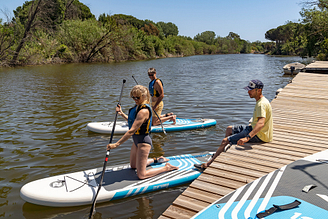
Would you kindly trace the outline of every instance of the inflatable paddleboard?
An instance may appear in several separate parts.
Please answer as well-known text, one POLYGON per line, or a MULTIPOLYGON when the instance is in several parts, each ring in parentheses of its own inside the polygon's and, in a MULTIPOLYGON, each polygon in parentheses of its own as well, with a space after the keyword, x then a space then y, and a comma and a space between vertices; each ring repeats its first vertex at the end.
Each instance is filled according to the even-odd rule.
MULTIPOLYGON (((212 119, 186 119, 178 118, 176 119, 176 123, 174 126, 171 121, 166 121, 162 124, 166 132, 181 131, 197 129, 205 128, 213 126, 217 125, 216 124, 216 120, 212 119)), ((114 122, 93 122, 87 124, 87 129, 93 132, 104 134, 111 134, 114 122)), ((123 134, 128 131, 128 126, 127 122, 121 122, 117 121, 116 124, 115 130, 115 134, 123 134)), ((161 125, 157 125, 159 126, 152 126, 151 131, 153 133, 163 132, 161 125)))
MULTIPOLYGON (((138 179, 135 170, 130 168, 129 164, 117 166, 106 167, 103 183, 97 198, 97 203, 120 199, 153 191, 164 189, 193 181, 202 173, 194 167, 194 163, 203 163, 209 160, 213 153, 206 152, 202 153, 190 154, 170 157, 166 157, 170 159, 169 163, 180 168, 180 169, 160 174, 150 178, 142 180, 138 179)), ((102 167, 93 169, 50 177, 30 182, 23 186, 20 191, 21 198, 30 203, 47 206, 58 207, 64 207, 85 205, 92 204, 93 200, 98 188, 99 181, 101 177, 102 167)), ((156 168, 163 167, 165 163, 153 164, 147 168, 156 168)))
POLYGON ((218 200, 193 217, 198 219, 213 218, 225 219, 240 218, 253 219, 257 218, 274 219, 317 219, 328 218, 328 150, 326 150, 296 161, 275 171, 252 182, 240 188, 218 200))

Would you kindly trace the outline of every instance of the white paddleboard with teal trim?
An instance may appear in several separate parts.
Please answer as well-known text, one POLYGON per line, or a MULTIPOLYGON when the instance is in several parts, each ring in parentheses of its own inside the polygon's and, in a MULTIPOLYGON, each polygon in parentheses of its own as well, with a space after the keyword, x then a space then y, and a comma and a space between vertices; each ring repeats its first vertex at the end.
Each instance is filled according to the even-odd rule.
POLYGON ((241 218, 252 219, 258 218, 273 219, 319 219, 328 218, 328 150, 326 150, 301 159, 291 163, 238 189, 218 200, 203 210, 193 217, 195 219, 206 219, 210 218, 227 219, 237 219, 241 218))
MULTIPOLYGON (((179 169, 164 173, 158 175, 147 179, 142 180, 138 179, 135 170, 130 168, 129 164, 123 165, 106 167, 103 183, 97 198, 97 203, 120 199, 132 196, 163 189, 191 182, 201 174, 197 168, 194 168, 194 164, 206 162, 209 160, 213 153, 205 152, 203 153, 187 154, 183 155, 168 157, 170 165, 179 166, 179 169)), ((98 189, 98 184, 101 177, 102 167, 83 171, 55 176, 37 180, 26 184, 21 188, 20 193, 21 198, 28 202, 39 205, 58 207, 64 207, 85 205, 92 204, 95 195, 98 189)), ((165 163, 153 164, 147 168, 156 168, 163 167, 165 163)))
MULTIPOLYGON (((164 129, 166 132, 183 131, 197 129, 207 128, 216 125, 216 120, 212 119, 187 119, 177 118, 176 120, 176 124, 174 125, 169 121, 165 121, 163 124, 164 129)), ((113 123, 115 122, 93 122, 87 124, 87 129, 90 131, 103 134, 111 134, 113 127, 113 123)), ((123 122, 117 121, 114 133, 117 134, 123 134, 128 131, 128 126, 127 122, 123 122)), ((161 125, 156 125, 158 126, 152 126, 151 131, 152 133, 156 133, 163 132, 161 125)))

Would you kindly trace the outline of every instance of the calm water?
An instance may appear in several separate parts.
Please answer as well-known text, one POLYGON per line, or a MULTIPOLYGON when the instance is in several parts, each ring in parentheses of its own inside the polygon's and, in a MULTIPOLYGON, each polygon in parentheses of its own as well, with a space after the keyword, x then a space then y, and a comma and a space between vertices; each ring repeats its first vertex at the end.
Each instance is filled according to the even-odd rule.
MULTIPOLYGON (((246 55, 226 55, 196 56, 180 58, 172 58, 115 64, 75 64, 29 67, 10 69, 0 69, 0 93, 1 97, 0 122, 0 218, 87 218, 91 206, 68 208, 53 208, 39 206, 27 203, 20 198, 19 193, 21 187, 31 181, 50 176, 93 168, 102 166, 110 136, 87 132, 86 123, 113 120, 115 116, 115 107, 119 98, 123 79, 127 79, 122 99, 122 108, 126 111, 134 104, 128 93, 135 84, 132 74, 140 84, 148 85, 147 68, 152 67, 157 68, 157 74, 164 82, 165 95, 164 102, 164 112, 172 112, 183 118, 212 118, 217 120, 217 126, 202 130, 179 132, 165 134, 152 134, 154 146, 151 152, 150 157, 163 155, 167 156, 206 151, 215 151, 224 135, 225 129, 228 125, 239 123, 245 124, 251 116, 255 101, 249 97, 246 91, 242 89, 252 79, 260 79, 265 83, 264 94, 270 101, 274 98, 276 90, 286 85, 292 77, 283 75, 282 67, 286 64, 297 61, 307 63, 311 60, 303 60, 297 57, 276 57, 250 54, 246 55)), ((96 218, 157 218, 188 185, 178 187, 111 202, 96 205, 96 218)), ((129 162, 129 151, 132 141, 128 141, 116 149, 111 150, 108 165, 123 164, 129 162)), ((113 141, 117 141, 120 136, 116 135, 113 141)))

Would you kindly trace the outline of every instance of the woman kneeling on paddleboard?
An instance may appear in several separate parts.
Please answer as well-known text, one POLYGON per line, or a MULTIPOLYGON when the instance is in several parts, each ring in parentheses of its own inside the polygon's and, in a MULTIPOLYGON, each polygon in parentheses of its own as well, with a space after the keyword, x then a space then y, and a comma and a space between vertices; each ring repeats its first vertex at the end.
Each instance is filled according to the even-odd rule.
POLYGON ((130 94, 131 98, 135 101, 136 105, 129 110, 129 115, 124 114, 119 104, 116 108, 116 111, 126 120, 128 121, 129 129, 120 140, 115 143, 110 144, 106 145, 108 150, 116 148, 127 140, 132 136, 133 142, 131 149, 130 156, 130 166, 137 169, 137 175, 139 179, 145 179, 156 175, 165 172, 178 169, 178 167, 173 166, 167 162, 163 168, 151 168, 147 170, 146 169, 147 166, 153 163, 162 162, 166 162, 169 160, 167 158, 161 157, 157 159, 148 159, 149 154, 152 146, 152 141, 149 135, 151 129, 152 117, 152 113, 151 108, 149 104, 150 100, 150 96, 149 92, 147 88, 141 85, 137 85, 131 90, 130 94))

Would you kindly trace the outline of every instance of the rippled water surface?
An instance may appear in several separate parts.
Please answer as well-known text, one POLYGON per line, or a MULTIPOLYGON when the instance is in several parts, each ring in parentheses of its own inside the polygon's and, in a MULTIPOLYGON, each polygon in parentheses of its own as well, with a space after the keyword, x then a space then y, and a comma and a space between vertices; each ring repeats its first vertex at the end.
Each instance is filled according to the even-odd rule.
MULTIPOLYGON (((165 89, 164 112, 172 112, 183 118, 212 118, 217 120, 217 126, 208 129, 160 134, 152 134, 154 146, 149 156, 153 157, 163 155, 168 156, 207 151, 215 151, 224 135, 226 126, 233 124, 245 124, 250 119, 255 102, 242 88, 252 79, 260 79, 265 85, 263 93, 270 101, 274 98, 276 90, 286 85, 292 77, 283 75, 282 67, 286 64, 297 61, 306 63, 310 61, 295 57, 276 57, 249 54, 245 55, 210 55, 163 59, 113 64, 74 64, 30 67, 7 69, 0 69, 0 194, 0 218, 86 218, 91 206, 68 208, 58 208, 44 207, 27 203, 20 198, 19 193, 21 187, 31 181, 50 176, 93 168, 102 166, 110 136, 88 132, 86 128, 87 123, 114 120, 115 108, 119 98, 123 79, 126 79, 122 100, 122 108, 126 111, 134 104, 128 93, 135 84, 132 74, 140 84, 148 85, 147 68, 152 67, 157 68, 157 76, 163 80, 165 89)), ((95 218, 157 218, 188 185, 182 186, 107 203, 97 204, 95 218)), ((127 141, 117 149, 111 150, 108 165, 128 163, 131 141, 127 141)), ((115 135, 113 142, 117 141, 121 135, 115 135)))

